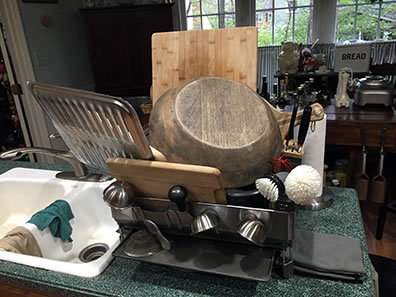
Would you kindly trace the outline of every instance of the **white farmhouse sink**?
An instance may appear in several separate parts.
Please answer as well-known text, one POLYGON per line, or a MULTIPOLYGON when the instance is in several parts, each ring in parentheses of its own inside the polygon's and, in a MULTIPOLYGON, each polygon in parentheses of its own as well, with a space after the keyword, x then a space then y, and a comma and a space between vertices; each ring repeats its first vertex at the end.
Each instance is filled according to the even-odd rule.
POLYGON ((0 260, 8 261, 26 265, 83 277, 93 277, 98 275, 106 268, 113 258, 111 254, 119 243, 118 225, 112 217, 110 207, 103 201, 102 196, 103 190, 113 181, 103 182, 81 182, 57 179, 55 176, 57 172, 53 171, 35 169, 15 168, 0 175, 0 238, 17 226, 23 226, 29 229, 36 239, 41 249, 43 258, 8 252, 0 249, 0 260), (57 199, 68 200, 75 218, 69 221, 73 229, 71 237, 73 242, 63 242, 58 238, 54 238, 47 227, 42 232, 33 224, 26 224, 33 214, 49 205, 57 199), (90 262, 82 262, 79 258, 79 254, 86 246, 103 242, 110 248, 104 255, 90 262))

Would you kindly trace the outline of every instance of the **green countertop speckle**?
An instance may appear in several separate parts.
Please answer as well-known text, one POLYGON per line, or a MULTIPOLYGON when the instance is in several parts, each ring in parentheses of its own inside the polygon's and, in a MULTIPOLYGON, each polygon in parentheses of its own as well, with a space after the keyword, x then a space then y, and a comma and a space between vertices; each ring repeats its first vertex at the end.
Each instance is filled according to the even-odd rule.
MULTIPOLYGON (((333 296, 341 297, 348 296, 358 297, 369 296, 376 296, 369 266, 368 251, 356 192, 352 189, 332 188, 336 198, 331 208, 318 211, 298 211, 296 219, 296 228, 356 238, 360 238, 364 262, 367 273, 364 282, 360 284, 314 278, 295 275, 288 279, 284 279, 273 273, 271 281, 262 283, 199 273, 181 271, 157 265, 148 264, 133 260, 116 258, 101 275, 92 279, 85 279, 7 262, 0 261, 0 281, 15 285, 66 296, 185 296, 247 296, 333 296)), ((22 162, 0 161, 0 173, 16 167, 40 168, 57 170, 68 166, 47 165, 22 162)))

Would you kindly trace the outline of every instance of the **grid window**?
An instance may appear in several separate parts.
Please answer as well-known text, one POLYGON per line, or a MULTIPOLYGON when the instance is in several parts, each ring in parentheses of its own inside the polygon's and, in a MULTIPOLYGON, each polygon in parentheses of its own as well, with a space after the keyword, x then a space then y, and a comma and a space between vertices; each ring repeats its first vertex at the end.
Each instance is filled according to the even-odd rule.
POLYGON ((310 39, 312 28, 312 0, 256 0, 256 25, 258 28, 259 33, 258 38, 258 46, 263 46, 273 44, 278 45, 287 40, 292 40, 301 43, 306 43, 310 41, 310 39))
POLYGON ((185 4, 187 23, 187 30, 207 29, 228 28, 236 26, 235 21, 235 16, 236 12, 235 7, 235 0, 185 0, 185 4))
POLYGON ((379 1, 363 0, 338 0, 337 5, 337 42, 363 40, 367 41, 378 40, 396 40, 396 1, 384 0, 379 1))

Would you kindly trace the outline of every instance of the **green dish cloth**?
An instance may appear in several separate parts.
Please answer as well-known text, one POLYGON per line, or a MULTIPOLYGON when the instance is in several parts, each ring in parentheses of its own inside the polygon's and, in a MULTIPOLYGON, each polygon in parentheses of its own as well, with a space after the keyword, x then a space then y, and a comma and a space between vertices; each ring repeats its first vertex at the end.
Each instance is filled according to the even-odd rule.
POLYGON ((67 241, 72 242, 71 236, 72 232, 72 228, 69 222, 70 219, 74 218, 72 211, 68 202, 64 200, 57 200, 51 204, 44 209, 34 214, 28 222, 34 224, 41 230, 42 230, 48 227, 53 235, 54 236, 59 238, 63 241, 67 241))

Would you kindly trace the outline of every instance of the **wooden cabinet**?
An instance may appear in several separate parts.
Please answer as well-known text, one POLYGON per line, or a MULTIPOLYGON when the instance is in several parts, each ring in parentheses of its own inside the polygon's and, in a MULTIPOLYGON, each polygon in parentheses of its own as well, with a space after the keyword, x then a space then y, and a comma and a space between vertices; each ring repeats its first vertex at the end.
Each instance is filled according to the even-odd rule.
POLYGON ((157 5, 148 5, 127 7, 123 6, 109 8, 81 9, 83 16, 85 25, 90 57, 96 86, 96 91, 107 94, 119 96, 128 96, 149 95, 152 78, 151 49, 151 35, 156 32, 164 32, 173 30, 172 12, 172 4, 159 4, 157 5))
POLYGON ((332 100, 332 105, 326 107, 325 112, 327 115, 327 122, 326 143, 329 144, 345 146, 361 146, 360 133, 360 127, 365 125, 366 131, 366 143, 368 147, 379 147, 382 127, 386 127, 387 129, 385 144, 386 149, 396 150, 396 112, 394 108, 374 107, 361 107, 354 105, 352 99, 350 108, 336 108, 334 104, 334 100, 332 100))
POLYGON ((366 131, 366 144, 368 149, 366 173, 371 177, 377 175, 379 154, 378 149, 380 142, 380 138, 383 126, 387 128, 385 143, 385 152, 386 150, 384 169, 384 175, 388 181, 388 188, 387 192, 388 199, 394 199, 396 191, 396 185, 393 181, 396 176, 394 168, 396 158, 395 154, 389 152, 396 152, 396 112, 394 108, 375 107, 361 107, 354 105, 352 99, 350 108, 336 108, 332 98, 332 105, 326 107, 325 112, 327 115, 326 147, 326 158, 329 166, 334 167, 335 162, 337 157, 348 159, 348 187, 353 187, 355 178, 362 170, 362 149, 360 135, 360 127, 365 125, 366 131))

